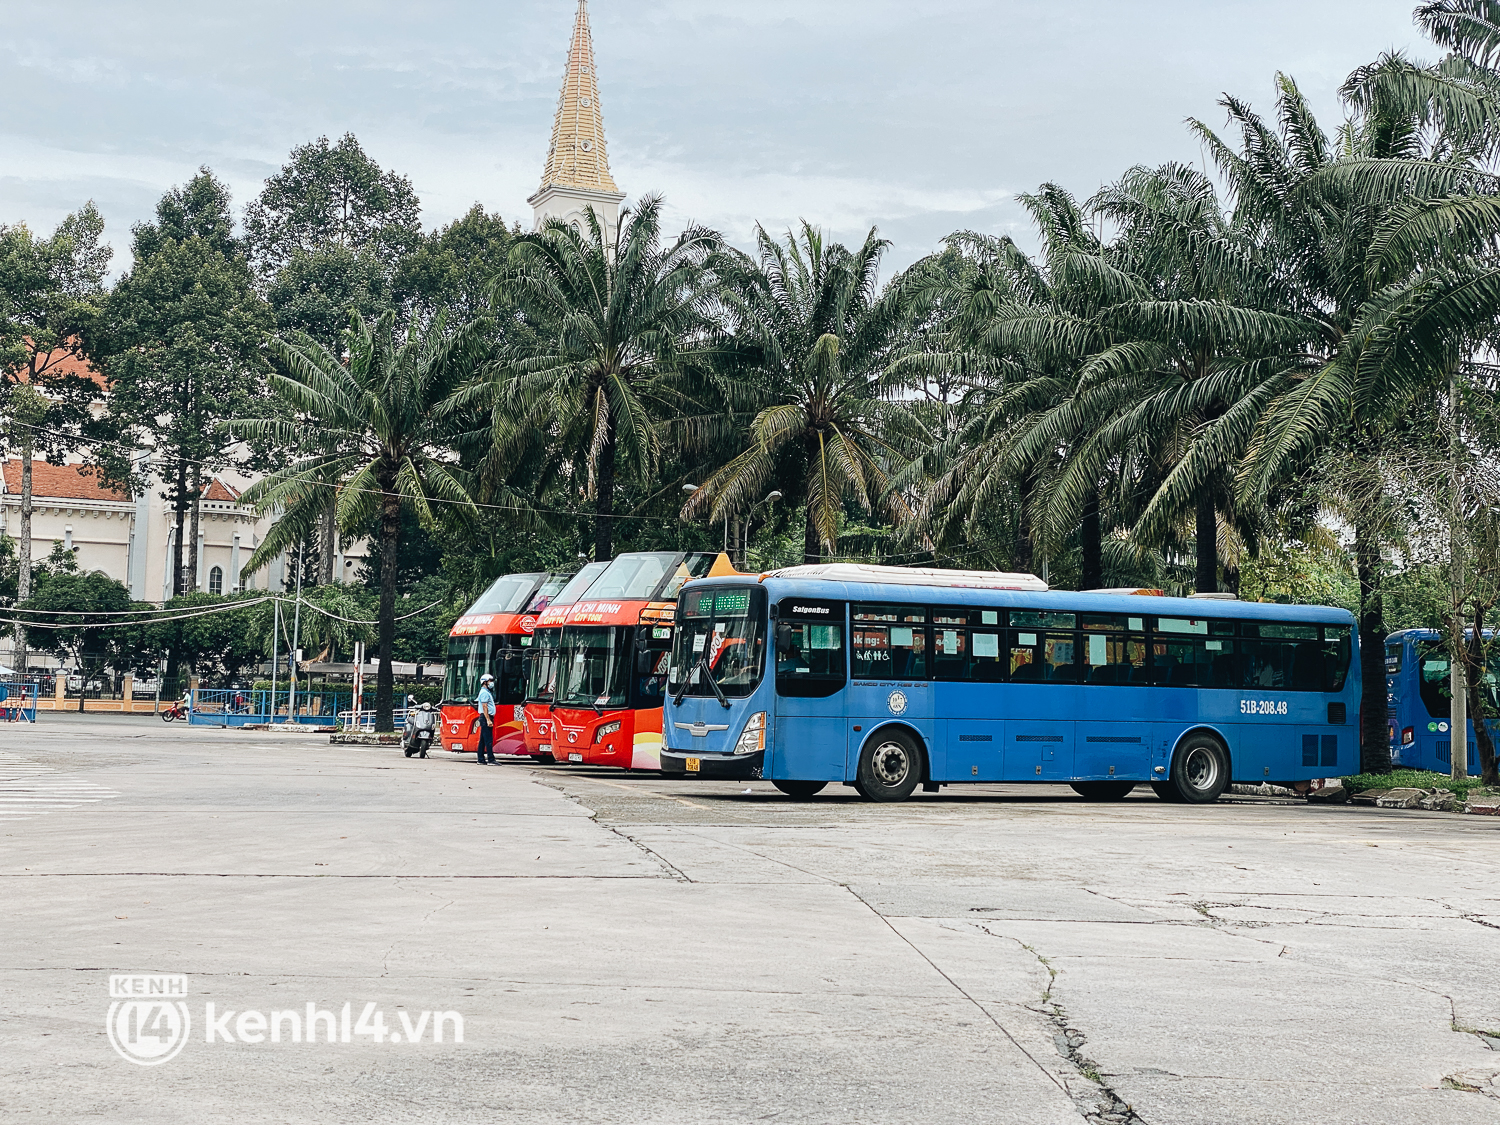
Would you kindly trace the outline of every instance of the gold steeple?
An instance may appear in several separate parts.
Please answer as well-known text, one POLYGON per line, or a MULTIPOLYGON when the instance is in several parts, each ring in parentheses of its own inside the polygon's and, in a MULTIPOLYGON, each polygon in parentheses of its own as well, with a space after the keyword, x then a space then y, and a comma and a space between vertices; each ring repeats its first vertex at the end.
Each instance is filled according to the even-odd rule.
POLYGON ((618 190, 610 174, 586 0, 579 1, 566 69, 557 107, 550 147, 541 183, 542 191, 551 186, 614 193, 618 190))

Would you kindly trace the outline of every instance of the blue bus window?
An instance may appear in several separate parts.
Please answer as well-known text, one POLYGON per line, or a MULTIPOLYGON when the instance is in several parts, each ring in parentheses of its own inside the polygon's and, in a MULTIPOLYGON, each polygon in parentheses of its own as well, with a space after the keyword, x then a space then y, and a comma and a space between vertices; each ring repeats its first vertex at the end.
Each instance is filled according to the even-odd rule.
POLYGON ((1013 627, 1038 628, 1055 628, 1070 629, 1076 626, 1076 614, 1070 613, 1027 611, 1010 611, 1009 622, 1013 627))
POLYGON ((1324 636, 1324 680, 1320 690, 1331 692, 1342 691, 1351 661, 1352 651, 1351 629, 1347 627, 1325 626, 1323 630, 1324 636))
POLYGON ((1075 659, 1076 646, 1073 634, 1016 632, 1010 650, 1009 672, 1012 682, 1078 683, 1078 672, 1075 659))
POLYGON ((852 608, 851 646, 854 677, 862 679, 925 679, 928 675, 926 611, 918 607, 865 605, 852 608))

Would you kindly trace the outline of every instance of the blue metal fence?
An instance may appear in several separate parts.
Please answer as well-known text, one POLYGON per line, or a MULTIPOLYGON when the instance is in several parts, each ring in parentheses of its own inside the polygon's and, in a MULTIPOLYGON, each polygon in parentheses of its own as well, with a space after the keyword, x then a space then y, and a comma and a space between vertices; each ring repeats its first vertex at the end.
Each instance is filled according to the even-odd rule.
POLYGON ((9 680, 0 683, 0 722, 17 722, 21 721, 35 723, 39 686, 35 681, 25 680, 9 680))
MULTIPOLYGON (((227 689, 199 689, 193 692, 189 720, 191 724, 225 727, 272 722, 279 723, 293 722, 306 725, 333 726, 338 722, 340 713, 355 710, 353 692, 298 692, 296 698, 296 715, 289 715, 289 694, 284 688, 276 691, 273 706, 272 693, 267 690, 227 689)), ((374 692, 364 692, 361 710, 374 709, 374 692)), ((404 713, 397 711, 397 727, 403 726, 404 713)))

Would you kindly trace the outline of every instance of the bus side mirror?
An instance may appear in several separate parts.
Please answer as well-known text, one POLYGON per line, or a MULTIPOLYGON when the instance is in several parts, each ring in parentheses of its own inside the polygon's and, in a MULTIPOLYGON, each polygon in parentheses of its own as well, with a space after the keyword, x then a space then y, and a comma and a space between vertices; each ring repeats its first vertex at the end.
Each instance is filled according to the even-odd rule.
POLYGON ((775 631, 775 644, 778 655, 784 655, 790 653, 793 647, 793 630, 790 624, 777 624, 775 631))

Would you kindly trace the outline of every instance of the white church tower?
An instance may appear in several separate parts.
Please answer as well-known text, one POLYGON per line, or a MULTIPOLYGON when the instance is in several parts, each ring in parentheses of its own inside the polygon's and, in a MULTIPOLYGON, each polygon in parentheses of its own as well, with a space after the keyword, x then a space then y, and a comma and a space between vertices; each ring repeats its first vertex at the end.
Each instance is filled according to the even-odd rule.
POLYGON ((540 189, 527 201, 534 207, 535 227, 540 227, 545 220, 555 217, 586 230, 585 212, 591 206, 606 225, 607 239, 612 243, 618 230, 620 206, 626 195, 617 188, 610 173, 586 0, 579 0, 563 83, 557 107, 551 143, 540 189))

